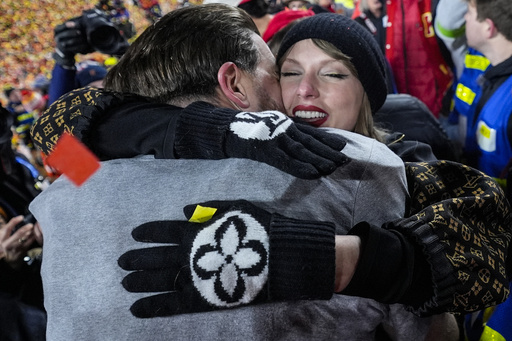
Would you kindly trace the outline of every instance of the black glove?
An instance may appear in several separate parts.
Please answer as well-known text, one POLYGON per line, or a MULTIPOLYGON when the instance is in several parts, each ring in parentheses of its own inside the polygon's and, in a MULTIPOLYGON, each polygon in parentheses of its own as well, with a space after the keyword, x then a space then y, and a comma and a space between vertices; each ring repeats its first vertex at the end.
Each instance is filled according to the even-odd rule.
POLYGON ((127 275, 121 283, 129 292, 166 292, 140 299, 131 306, 133 316, 144 318, 225 309, 251 303, 306 299, 329 299, 333 293, 335 268, 334 225, 330 223, 297 220, 270 213, 245 201, 227 201, 188 205, 184 209, 187 219, 198 217, 196 207, 218 208, 212 218, 205 223, 196 223, 185 221, 154 221, 139 226, 132 231, 133 239, 143 242, 174 244, 128 251, 119 258, 118 263, 124 270, 137 270, 127 275))
POLYGON ((350 159, 341 152, 346 143, 345 139, 338 135, 331 134, 305 124, 295 123, 285 115, 277 111, 255 112, 237 112, 232 110, 216 108, 206 102, 196 102, 186 108, 179 116, 174 147, 178 158, 222 159, 231 157, 240 158, 245 158, 266 163, 294 176, 306 179, 311 179, 330 174, 338 167, 346 163, 350 159))
POLYGON ((67 68, 74 67, 76 54, 85 54, 93 52, 95 51, 89 44, 85 35, 80 28, 79 24, 73 21, 68 21, 55 27, 54 34, 56 44, 56 48, 53 56, 56 62, 60 65, 67 68))

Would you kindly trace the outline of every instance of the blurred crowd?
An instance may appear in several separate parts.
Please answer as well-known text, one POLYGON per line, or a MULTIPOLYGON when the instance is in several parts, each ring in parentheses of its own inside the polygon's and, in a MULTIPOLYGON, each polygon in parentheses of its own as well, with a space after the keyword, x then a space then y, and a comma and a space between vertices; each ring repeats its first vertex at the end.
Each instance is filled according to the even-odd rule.
MULTIPOLYGON (((19 88, 30 88, 38 75, 42 75, 49 78, 54 64, 52 53, 54 49, 54 27, 68 19, 80 16, 83 10, 91 8, 95 5, 97 1, 77 0, 72 0, 64 2, 57 0, 40 0, 34 1, 26 0, 20 1, 6 0, 0 2, 0 85, 3 89, 7 86, 19 88)), ((129 11, 137 32, 141 32, 149 23, 143 11, 135 6, 132 1, 126 1, 126 6, 129 11)), ((176 0, 160 1, 162 10, 166 12, 176 6, 176 0)), ((94 53, 90 56, 82 56, 86 59, 93 58, 102 62, 106 57, 99 53, 94 53)), ((1 101, 4 105, 6 100, 2 93, 1 101)))

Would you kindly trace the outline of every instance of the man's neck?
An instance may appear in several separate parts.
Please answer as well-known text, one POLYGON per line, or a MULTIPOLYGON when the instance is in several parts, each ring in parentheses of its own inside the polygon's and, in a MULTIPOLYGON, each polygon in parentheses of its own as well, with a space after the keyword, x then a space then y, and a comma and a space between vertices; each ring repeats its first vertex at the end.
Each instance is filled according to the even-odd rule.
POLYGON ((481 51, 490 62, 492 66, 498 65, 512 56, 512 41, 507 40, 505 37, 500 34, 489 44, 487 49, 481 51))
POLYGON ((215 96, 211 97, 205 96, 195 96, 197 97, 192 97, 175 99, 166 103, 167 104, 179 107, 184 108, 191 104, 195 102, 199 102, 200 101, 209 103, 215 106, 218 106, 218 104, 215 96))

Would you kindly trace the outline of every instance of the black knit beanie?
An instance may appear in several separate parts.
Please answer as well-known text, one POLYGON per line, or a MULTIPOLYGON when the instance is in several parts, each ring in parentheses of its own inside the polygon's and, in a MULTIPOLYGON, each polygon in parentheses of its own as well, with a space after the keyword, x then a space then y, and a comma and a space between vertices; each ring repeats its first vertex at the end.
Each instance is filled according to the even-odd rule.
POLYGON ((358 77, 369 99, 373 114, 383 105, 387 95, 386 76, 386 66, 384 57, 374 37, 361 25, 355 21, 343 15, 328 13, 322 13, 304 19, 295 25, 285 36, 280 46, 277 56, 278 62, 290 48, 296 43, 302 40, 309 39, 320 39, 329 42, 338 48, 341 52, 350 57, 353 64, 358 73, 358 77))

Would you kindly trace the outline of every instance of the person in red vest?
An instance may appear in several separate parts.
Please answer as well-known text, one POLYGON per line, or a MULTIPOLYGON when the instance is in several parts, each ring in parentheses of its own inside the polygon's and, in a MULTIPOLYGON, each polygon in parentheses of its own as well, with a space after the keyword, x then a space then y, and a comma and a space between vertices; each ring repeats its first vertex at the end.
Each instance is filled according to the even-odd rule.
MULTIPOLYGON (((433 0, 420 1, 414 0, 386 0, 386 6, 387 20, 384 20, 385 26, 385 54, 391 66, 398 93, 406 93, 416 97, 426 104, 433 114, 438 118, 443 108, 443 98, 453 82, 453 73, 449 64, 444 57, 434 30, 434 17, 433 13, 436 7, 437 1, 433 0)), ((355 19, 361 15, 361 9, 357 7, 352 16, 355 19)))

